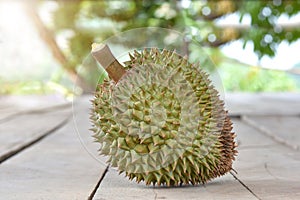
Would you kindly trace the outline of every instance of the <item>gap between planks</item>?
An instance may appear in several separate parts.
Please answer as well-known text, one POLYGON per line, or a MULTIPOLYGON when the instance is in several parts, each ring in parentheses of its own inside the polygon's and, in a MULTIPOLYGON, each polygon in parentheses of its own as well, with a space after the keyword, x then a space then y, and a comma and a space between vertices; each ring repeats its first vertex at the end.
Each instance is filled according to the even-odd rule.
MULTIPOLYGON (((261 126, 257 126, 255 122, 250 119, 246 116, 242 116, 241 119, 244 123, 255 129, 260 133, 266 136, 277 143, 281 145, 289 148, 290 149, 297 151, 299 151, 299 149, 298 147, 293 145, 288 142, 287 142, 279 136, 276 135, 271 133, 266 127, 261 126)), ((285 115, 279 115, 282 116, 287 116, 285 115)), ((253 117, 253 115, 250 116, 253 117)), ((295 117, 297 117, 296 114, 295 117)), ((276 117, 275 115, 274 117, 276 117)), ((299 115, 298 117, 300 117, 299 115)))
POLYGON ((237 177, 234 173, 230 171, 230 173, 243 187, 250 192, 253 196, 259 200, 263 200, 255 194, 250 188, 237 177))
POLYGON ((107 173, 109 169, 109 164, 105 169, 105 170, 100 177, 100 178, 95 187, 91 193, 88 197, 88 200, 93 200, 94 197, 97 191, 101 184, 101 183, 105 177, 105 176, 107 173))
POLYGON ((69 116, 61 122, 56 126, 51 129, 33 140, 27 143, 26 143, 18 148, 13 150, 10 152, 0 157, 0 164, 1 164, 12 157, 20 153, 24 150, 30 147, 39 142, 43 139, 55 132, 61 128, 65 125, 66 125, 70 118, 70 116, 69 116))

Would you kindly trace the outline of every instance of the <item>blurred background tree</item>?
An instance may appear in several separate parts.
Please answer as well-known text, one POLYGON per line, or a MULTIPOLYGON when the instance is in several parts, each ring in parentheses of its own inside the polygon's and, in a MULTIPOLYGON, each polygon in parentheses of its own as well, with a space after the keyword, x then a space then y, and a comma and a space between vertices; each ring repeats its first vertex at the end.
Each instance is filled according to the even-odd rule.
POLYGON ((283 15, 292 16, 298 14, 300 7, 300 0, 247 1, 245 0, 195 1, 153 0, 155 1, 139 0, 115 1, 58 1, 58 6, 57 10, 53 12, 53 28, 56 33, 67 29, 72 30, 74 34, 70 39, 70 52, 79 60, 71 60, 77 62, 82 59, 82 51, 88 52, 90 43, 96 38, 99 40, 104 39, 117 32, 135 28, 153 26, 174 29, 189 35, 194 39, 203 45, 207 46, 216 47, 241 38, 246 43, 251 40, 254 44, 254 50, 259 56, 268 55, 273 56, 276 51, 276 46, 284 40, 291 42, 296 41, 300 35, 299 23, 290 25, 278 24, 277 19, 283 15), (220 18, 233 13, 237 14, 241 21, 246 17, 250 17, 251 25, 224 25, 216 23, 220 18))
POLYGON ((189 43, 193 40, 202 45, 220 70, 221 76, 224 82, 225 90, 230 91, 292 91, 297 89, 296 77, 299 82, 299 76, 292 76, 280 71, 264 70, 257 66, 251 66, 229 58, 220 51, 220 47, 227 45, 236 40, 242 41, 245 47, 250 44, 259 59, 267 56, 271 57, 275 55, 277 47, 283 42, 294 43, 300 38, 300 21, 296 23, 282 24, 278 23, 278 19, 283 16, 291 17, 299 15, 300 5, 300 0, 276 0, 258 1, 236 0, 177 0, 128 0, 98 1, 76 0, 71 1, 62 0, 58 1, 40 1, 34 4, 27 4, 28 12, 35 23, 41 35, 63 67, 74 80, 75 75, 80 78, 77 82, 84 91, 88 91, 98 78, 92 71, 96 69, 89 69, 88 73, 81 73, 78 69, 90 51, 91 43, 100 42, 120 32, 141 27, 159 27, 173 29, 184 34, 186 39, 182 43, 185 53, 192 62, 198 60, 198 48, 189 43), (239 23, 223 23, 223 19, 229 16, 239 17, 239 23), (48 9, 49 15, 48 20, 41 19, 42 14, 49 3, 52 9, 48 9))

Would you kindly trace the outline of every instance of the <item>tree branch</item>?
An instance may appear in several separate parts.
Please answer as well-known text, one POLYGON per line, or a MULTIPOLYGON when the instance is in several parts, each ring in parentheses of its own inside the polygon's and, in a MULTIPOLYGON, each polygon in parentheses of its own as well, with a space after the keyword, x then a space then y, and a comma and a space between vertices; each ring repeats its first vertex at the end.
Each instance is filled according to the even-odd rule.
POLYGON ((38 2, 34 1, 32 2, 28 2, 24 3, 24 7, 27 14, 34 24, 37 29, 42 40, 44 41, 51 51, 54 57, 61 65, 67 72, 72 82, 82 88, 84 93, 86 93, 92 90, 90 86, 88 86, 85 80, 77 73, 75 69, 76 69, 75 66, 70 66, 70 64, 56 42, 54 34, 46 27, 40 18, 35 5, 38 2))

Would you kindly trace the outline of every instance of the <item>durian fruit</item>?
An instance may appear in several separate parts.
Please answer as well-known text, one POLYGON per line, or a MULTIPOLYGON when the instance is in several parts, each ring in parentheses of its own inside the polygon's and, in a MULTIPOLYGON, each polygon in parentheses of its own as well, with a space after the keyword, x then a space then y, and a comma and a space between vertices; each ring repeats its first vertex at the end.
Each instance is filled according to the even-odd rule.
POLYGON ((100 154, 108 156, 108 162, 112 167, 116 167, 120 173, 124 173, 129 179, 139 182, 144 181, 147 185, 152 184, 172 186, 176 185, 205 183, 232 170, 232 163, 237 153, 234 139, 235 135, 232 131, 232 124, 224 108, 224 104, 208 77, 198 63, 192 64, 175 52, 153 48, 129 54, 130 60, 124 63, 126 71, 118 81, 106 80, 98 86, 92 101, 91 120, 93 127, 94 137, 97 142, 101 143, 100 154))

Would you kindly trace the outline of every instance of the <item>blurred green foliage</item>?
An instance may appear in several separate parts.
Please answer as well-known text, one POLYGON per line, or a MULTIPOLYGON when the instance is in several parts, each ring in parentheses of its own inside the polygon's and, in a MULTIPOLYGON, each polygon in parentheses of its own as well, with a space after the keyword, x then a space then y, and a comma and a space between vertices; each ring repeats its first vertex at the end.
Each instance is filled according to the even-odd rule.
POLYGON ((291 91, 299 91, 295 82, 288 74, 282 71, 271 70, 263 69, 257 67, 245 66, 241 67, 239 63, 231 63, 233 62, 228 63, 224 62, 220 68, 219 72, 222 78, 224 88, 226 88, 226 91, 234 92, 239 91, 258 92, 262 92, 264 91, 268 92, 291 91), (235 75, 233 78, 233 73, 235 75))
POLYGON ((0 84, 1 86, 0 91, 0 95, 4 94, 5 95, 13 94, 16 95, 40 94, 42 95, 49 94, 53 94, 55 93, 60 94, 66 97, 66 98, 70 98, 74 95, 75 91, 73 91, 73 87, 74 87, 73 83, 67 78, 66 74, 63 69, 59 69, 54 71, 54 73, 52 73, 50 77, 46 78, 45 77, 28 79, 23 80, 13 79, 9 79, 0 77, 0 84))
MULTIPOLYGON (((285 15, 289 17, 296 15, 300 9, 300 0, 271 0, 267 1, 225 0, 218 1, 214 0, 201 1, 195 0, 190 1, 162 0, 135 0, 91 1, 78 0, 74 1, 56 1, 57 7, 52 13, 52 24, 47 25, 58 36, 64 36, 67 41, 67 48, 62 49, 70 63, 69 66, 73 66, 81 73, 78 69, 81 64, 90 51, 90 45, 94 42, 100 42, 120 32, 136 28, 153 26, 167 28, 176 30, 186 35, 186 41, 181 44, 187 46, 186 52, 191 58, 191 60, 197 60, 197 49, 190 45, 189 41, 193 40, 205 47, 214 49, 209 51, 212 52, 211 57, 217 66, 223 66, 224 59, 220 59, 218 47, 232 41, 240 39, 244 41, 244 47, 249 41, 255 45, 253 50, 260 58, 265 55, 270 56, 274 56, 276 52, 276 47, 283 41, 293 42, 300 38, 300 33, 299 24, 294 26, 287 26, 278 24, 277 20, 280 16, 285 15), (224 26, 217 21, 230 14, 236 14, 240 19, 240 21, 247 19, 251 21, 251 25, 228 25, 224 26)), ((233 65, 235 66, 223 68, 228 70, 225 74, 224 84, 226 90, 235 91, 261 91, 265 90, 269 91, 290 90, 296 89, 289 78, 284 72, 278 72, 256 69, 246 69, 237 65, 233 65), (228 78, 231 74, 235 74, 235 78, 228 78)), ((90 84, 94 84, 96 78, 92 68, 91 71, 86 71, 82 73, 86 76, 93 76, 86 78, 90 84)))
POLYGON ((274 56, 276 52, 276 46, 282 42, 282 41, 286 41, 290 43, 295 41, 300 38, 300 28, 299 30, 300 23, 288 26, 284 26, 276 23, 279 17, 283 15, 290 17, 295 15, 299 13, 300 7, 300 0, 275 0, 271 1, 245 1, 243 5, 239 8, 240 16, 240 22, 246 14, 251 15, 251 24, 252 28, 242 35, 244 42, 252 41, 254 44, 254 50, 260 58, 265 55, 274 56))
POLYGON ((72 97, 73 95, 73 91, 64 86, 64 84, 60 84, 54 81, 41 81, 37 80, 25 81, 0 81, 1 86, 0 90, 0 94, 5 94, 3 95, 10 94, 20 95, 35 94, 41 94, 58 93, 63 95, 66 97, 72 97))
POLYGON ((299 25, 285 27, 285 26, 276 23, 278 18, 283 15, 290 17, 297 14, 300 9, 300 0, 287 0, 249 1, 245 0, 197 1, 156 0, 150 1, 146 0, 108 1, 78 1, 58 1, 58 8, 53 13, 53 28, 57 33, 64 30, 72 30, 73 35, 69 38, 70 42, 70 51, 75 63, 82 59, 82 55, 86 55, 89 50, 90 44, 95 40, 102 40, 118 32, 136 28, 153 26, 174 29, 186 34, 201 44, 207 46, 215 47, 224 44, 233 40, 241 39, 245 41, 245 44, 251 40, 254 44, 254 50, 260 57, 264 55, 273 56, 276 51, 276 45, 285 40, 291 43, 300 37, 300 32, 299 25), (250 17, 251 27, 247 26, 221 26, 214 22, 231 13, 238 15, 241 21, 246 17, 250 17))

